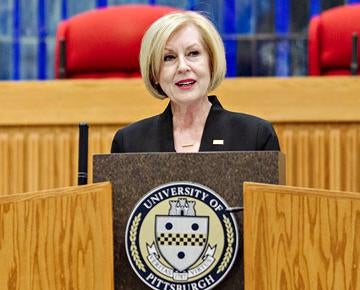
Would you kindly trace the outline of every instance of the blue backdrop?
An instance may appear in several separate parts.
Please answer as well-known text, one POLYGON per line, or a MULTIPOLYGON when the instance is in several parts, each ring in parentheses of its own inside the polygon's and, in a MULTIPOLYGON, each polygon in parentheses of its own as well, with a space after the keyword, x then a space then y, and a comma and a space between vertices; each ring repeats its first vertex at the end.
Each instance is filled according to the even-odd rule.
POLYGON ((131 3, 143 3, 167 5, 185 9, 202 11, 206 12, 216 25, 224 40, 228 65, 228 76, 282 76, 307 75, 307 29, 310 17, 334 6, 360 2, 360 0, 263 0, 136 0, 6 0, 0 0, 0 79, 4 80, 35 79, 53 79, 53 66, 54 38, 58 22, 78 13, 98 7, 131 3))

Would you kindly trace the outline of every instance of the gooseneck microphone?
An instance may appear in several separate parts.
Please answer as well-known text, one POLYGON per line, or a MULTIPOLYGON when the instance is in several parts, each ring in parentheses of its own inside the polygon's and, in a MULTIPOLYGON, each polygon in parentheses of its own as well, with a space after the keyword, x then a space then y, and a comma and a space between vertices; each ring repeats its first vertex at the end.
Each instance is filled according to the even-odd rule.
POLYGON ((357 75, 358 67, 358 36, 357 32, 354 32, 352 35, 352 58, 350 67, 351 73, 351 75, 357 75))
POLYGON ((226 211, 231 213, 235 212, 239 212, 244 210, 244 207, 240 206, 236 206, 238 207, 231 207, 226 209, 226 211))
POLYGON ((85 123, 80 123, 79 126, 79 146, 78 157, 79 155, 78 164, 78 185, 83 185, 87 184, 88 164, 88 125, 85 123))
POLYGON ((66 43, 65 39, 61 39, 59 42, 59 53, 60 51, 59 60, 59 66, 58 71, 59 69, 59 75, 60 79, 65 79, 66 77, 66 43))

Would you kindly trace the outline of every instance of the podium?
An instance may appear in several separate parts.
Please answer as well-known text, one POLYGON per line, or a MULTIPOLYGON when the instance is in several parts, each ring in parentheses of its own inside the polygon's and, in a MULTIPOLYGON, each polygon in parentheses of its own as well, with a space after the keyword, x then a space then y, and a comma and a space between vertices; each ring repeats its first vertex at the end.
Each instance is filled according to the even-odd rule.
POLYGON ((10 290, 20 289, 25 290, 38 290, 42 289, 53 290, 61 289, 96 290, 113 289, 113 263, 111 186, 108 182, 91 185, 70 187, 17 194, 0 196, 0 288, 10 290))
MULTIPOLYGON (((264 151, 250 152, 220 152, 198 153, 136 153, 116 154, 94 155, 93 164, 93 182, 111 181, 113 190, 114 265, 115 289, 131 289, 144 290, 149 288, 136 274, 132 269, 125 250, 125 235, 127 223, 134 208, 142 198, 146 194, 162 185, 174 182, 189 182, 202 185, 212 190, 221 196, 230 208, 242 206, 242 186, 244 181, 249 181, 274 184, 283 184, 285 180, 284 174, 285 170, 284 157, 282 153, 273 151, 269 152, 264 151)), ((235 262, 227 275, 214 289, 223 289, 236 290, 243 289, 242 213, 235 213, 239 231, 238 250, 235 262)))
POLYGON ((302 289, 306 290, 317 289, 329 290, 334 289, 360 289, 360 193, 354 192, 344 192, 285 186, 245 183, 244 190, 244 241, 245 281, 246 289, 259 290, 282 289, 302 289))

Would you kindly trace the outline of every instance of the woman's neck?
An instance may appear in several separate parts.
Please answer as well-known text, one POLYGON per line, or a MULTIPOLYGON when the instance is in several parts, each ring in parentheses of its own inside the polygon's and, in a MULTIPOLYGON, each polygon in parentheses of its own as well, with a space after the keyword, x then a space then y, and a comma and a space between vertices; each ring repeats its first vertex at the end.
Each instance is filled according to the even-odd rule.
POLYGON ((203 99, 195 103, 187 104, 177 104, 172 101, 171 105, 173 117, 173 129, 174 143, 176 152, 198 152, 199 150, 202 136, 206 121, 207 118, 212 105, 207 98, 203 98, 203 99))

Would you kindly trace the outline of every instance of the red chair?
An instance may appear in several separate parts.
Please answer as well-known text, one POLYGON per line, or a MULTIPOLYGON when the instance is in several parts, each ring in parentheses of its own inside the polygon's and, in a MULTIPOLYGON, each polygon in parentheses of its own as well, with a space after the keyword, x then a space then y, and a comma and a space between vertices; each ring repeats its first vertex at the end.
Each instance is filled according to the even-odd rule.
MULTIPOLYGON (((351 75, 350 67, 352 56, 352 34, 356 31, 360 37, 360 4, 349 5, 341 6, 327 10, 320 15, 312 18, 310 22, 309 31, 308 55, 309 75, 313 76, 320 75, 351 75)), ((358 48, 358 56, 359 52, 359 45, 358 48)))
POLYGON ((140 77, 139 58, 139 54, 142 37, 147 28, 156 20, 164 15, 178 10, 174 7, 143 5, 130 5, 110 6, 105 8, 88 11, 61 22, 58 26, 56 35, 55 56, 55 78, 96 78, 119 77, 140 77))

